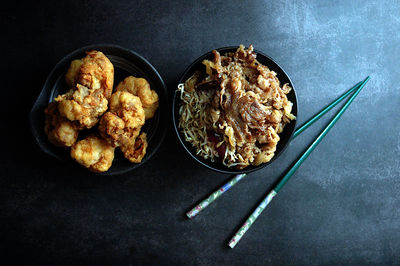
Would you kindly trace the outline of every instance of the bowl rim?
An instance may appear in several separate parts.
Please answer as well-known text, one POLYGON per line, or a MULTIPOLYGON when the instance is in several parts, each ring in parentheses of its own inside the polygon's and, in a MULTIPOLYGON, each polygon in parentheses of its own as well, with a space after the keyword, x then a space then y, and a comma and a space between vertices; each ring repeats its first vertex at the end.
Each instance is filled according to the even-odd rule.
MULTIPOLYGON (((177 123, 179 120, 175 115, 175 109, 178 104, 177 99, 179 99, 178 92, 175 88, 174 92, 172 106, 172 115, 174 130, 178 139, 180 143, 189 155, 196 161, 201 165, 206 167, 211 170, 221 173, 226 174, 245 174, 260 170, 269 165, 273 162, 286 150, 290 143, 293 138, 293 135, 296 129, 297 119, 290 121, 295 124, 293 124, 293 128, 288 139, 279 152, 275 154, 273 158, 268 162, 252 168, 248 169, 244 168, 239 170, 235 169, 229 170, 224 170, 216 168, 208 164, 212 162, 208 160, 203 161, 194 154, 189 150, 185 143, 187 143, 183 138, 182 140, 180 133, 177 123)), ((207 52, 200 56, 191 63, 183 72, 180 77, 177 85, 185 82, 183 79, 199 62, 212 55, 213 50, 220 52, 236 51, 240 46, 224 46, 207 52)), ((254 52, 258 55, 260 55, 271 61, 278 66, 279 70, 285 75, 288 80, 294 94, 294 102, 293 104, 296 108, 296 118, 298 118, 298 102, 296 90, 291 79, 285 70, 274 59, 262 52, 254 48, 254 52)))
MULTIPOLYGON (((63 56, 54 66, 47 76, 45 81, 42 86, 40 92, 35 100, 29 113, 29 124, 32 137, 42 152, 60 161, 65 161, 65 158, 59 154, 50 152, 40 140, 40 134, 38 127, 35 126, 34 115, 43 97, 47 98, 45 94, 47 93, 46 88, 50 86, 53 80, 53 77, 58 70, 64 65, 66 61, 75 57, 80 54, 90 50, 98 50, 103 52, 102 49, 115 49, 130 55, 142 64, 146 65, 155 77, 160 86, 160 92, 164 93, 163 97, 159 97, 163 104, 165 110, 169 110, 169 106, 167 86, 165 82, 157 70, 146 58, 134 51, 116 44, 108 43, 100 43, 96 44, 92 44, 77 48, 63 56)), ((166 135, 166 130, 161 127, 166 128, 166 121, 161 121, 164 119, 159 119, 157 129, 160 138, 156 142, 154 148, 151 152, 146 154, 146 159, 135 167, 129 167, 124 169, 111 172, 108 171, 99 173, 95 172, 87 171, 88 173, 96 175, 119 175, 133 170, 139 167, 148 161, 156 152, 160 147, 164 140, 166 135)), ((164 118, 168 118, 166 114, 164 118)))

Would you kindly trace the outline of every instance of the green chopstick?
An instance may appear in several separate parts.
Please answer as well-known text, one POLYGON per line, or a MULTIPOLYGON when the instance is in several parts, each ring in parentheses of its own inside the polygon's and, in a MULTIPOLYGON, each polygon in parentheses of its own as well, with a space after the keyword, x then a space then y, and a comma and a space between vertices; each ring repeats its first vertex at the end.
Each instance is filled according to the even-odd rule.
POLYGON ((303 154, 296 162, 293 166, 284 176, 274 188, 273 188, 259 205, 248 218, 246 221, 230 241, 229 245, 232 249, 236 245, 251 226, 266 207, 270 203, 274 197, 283 187, 287 182, 293 175, 299 167, 311 153, 326 135, 345 111, 368 81, 369 79, 369 75, 362 83, 355 93, 351 96, 345 104, 326 127, 321 133, 303 154))
MULTIPOLYGON (((208 206, 223 194, 235 185, 247 175, 245 173, 236 175, 220 188, 212 193, 211 195, 202 201, 192 209, 186 213, 188 218, 192 218, 194 217, 208 206)), ((320 118, 350 94, 356 90, 360 86, 362 82, 359 82, 338 98, 332 102, 327 106, 297 129, 294 133, 292 139, 296 138, 299 135, 306 129, 320 118)))
POLYGON ((293 138, 297 137, 300 134, 306 129, 310 126, 320 118, 333 108, 340 102, 344 99, 350 94, 354 92, 362 83, 363 82, 359 82, 345 93, 341 96, 332 102, 326 107, 320 111, 317 115, 314 116, 297 129, 296 130, 293 135, 293 138))

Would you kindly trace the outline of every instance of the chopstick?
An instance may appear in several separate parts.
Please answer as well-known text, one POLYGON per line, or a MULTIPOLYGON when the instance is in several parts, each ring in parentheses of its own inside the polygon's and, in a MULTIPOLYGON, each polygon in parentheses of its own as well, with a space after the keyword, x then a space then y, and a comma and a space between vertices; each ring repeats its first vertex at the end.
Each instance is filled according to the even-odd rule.
POLYGON ((356 90, 363 82, 359 82, 345 93, 341 96, 332 102, 326 107, 323 109, 316 115, 311 118, 296 130, 293 135, 293 138, 297 137, 301 133, 315 122, 329 111, 350 94, 356 90))
MULTIPOLYGON (((192 209, 186 213, 187 217, 191 219, 208 206, 214 201, 231 188, 235 185, 247 175, 245 174, 237 174, 225 184, 217 190, 215 191, 208 197, 202 201, 192 209)), ((306 129, 320 118, 350 94, 356 90, 360 86, 362 82, 359 82, 338 98, 332 102, 317 114, 311 118, 296 130, 293 135, 292 139, 296 138, 299 135, 306 129)))
POLYGON ((345 104, 326 127, 309 147, 303 154, 296 162, 293 166, 283 177, 279 182, 268 194, 253 212, 246 221, 229 242, 229 246, 233 249, 236 245, 262 212, 275 196, 283 187, 309 155, 321 141, 326 135, 345 111, 368 81, 369 79, 369 75, 362 83, 355 93, 351 96, 345 104))

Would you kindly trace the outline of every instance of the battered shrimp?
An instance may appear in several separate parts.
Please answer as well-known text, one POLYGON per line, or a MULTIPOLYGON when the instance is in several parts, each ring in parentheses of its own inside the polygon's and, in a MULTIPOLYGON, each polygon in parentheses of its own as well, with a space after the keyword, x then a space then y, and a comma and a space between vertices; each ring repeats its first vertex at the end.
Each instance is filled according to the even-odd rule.
POLYGON ((46 117, 45 122, 45 126, 44 130, 50 142, 57 146, 68 147, 72 146, 76 142, 78 135, 79 129, 78 131, 78 126, 74 123, 61 116, 58 112, 57 103, 53 102, 48 105, 48 106, 45 110, 45 115, 46 117))
POLYGON ((146 137, 146 133, 142 132, 139 137, 136 138, 134 145, 125 146, 121 146, 121 150, 126 158, 132 162, 135 163, 140 163, 145 155, 146 154, 146 150, 148 145, 146 137))
POLYGON ((108 100, 102 94, 95 90, 91 90, 83 85, 77 84, 75 89, 72 89, 65 94, 58 96, 55 100, 58 104, 58 110, 60 114, 66 118, 71 121, 75 121, 79 124, 81 129, 86 128, 92 128, 99 120, 99 118, 107 109, 108 100))
POLYGON ((128 146, 133 145, 136 138, 139 135, 140 129, 145 123, 145 114, 140 99, 128 92, 124 91, 117 91, 111 95, 109 111, 101 118, 99 128, 100 133, 113 147, 122 146, 128 146))
POLYGON ((101 52, 92 50, 88 52, 85 58, 72 61, 65 77, 66 82, 70 89, 67 93, 58 96, 55 100, 58 104, 58 110, 61 115, 71 121, 76 121, 79 125, 81 129, 93 127, 98 122, 99 118, 107 109, 108 100, 111 96, 114 77, 114 69, 112 64, 108 58, 101 52))
POLYGON ((126 127, 126 124, 122 118, 111 112, 106 112, 103 116, 100 121, 99 126, 99 132, 112 146, 117 147, 123 145, 128 145, 132 144, 138 135, 140 131, 140 127, 132 128, 126 127))
POLYGON ((65 77, 66 82, 69 88, 74 88, 76 84, 80 84, 86 87, 91 90, 98 90, 107 100, 111 97, 114 79, 114 67, 110 61, 102 52, 93 50, 87 52, 84 58, 72 61, 65 77))
POLYGON ((75 59, 77 60, 73 60, 70 64, 70 66, 65 76, 65 80, 68 87, 69 88, 71 88, 75 86, 76 85, 76 81, 78 78, 78 73, 80 70, 81 65, 82 67, 83 61, 82 59, 75 59))
POLYGON ((129 76, 119 83, 115 90, 118 91, 126 91, 140 98, 143 108, 145 112, 145 120, 149 119, 153 117, 157 109, 159 104, 159 100, 158 95, 154 90, 151 90, 150 86, 146 79, 142 78, 138 78, 131 76, 129 76))
POLYGON ((111 166, 114 158, 114 148, 106 141, 100 137, 96 135, 89 135, 89 136, 75 143, 72 147, 70 153, 71 157, 77 161, 77 162, 90 170, 94 172, 104 172, 108 170, 111 166))

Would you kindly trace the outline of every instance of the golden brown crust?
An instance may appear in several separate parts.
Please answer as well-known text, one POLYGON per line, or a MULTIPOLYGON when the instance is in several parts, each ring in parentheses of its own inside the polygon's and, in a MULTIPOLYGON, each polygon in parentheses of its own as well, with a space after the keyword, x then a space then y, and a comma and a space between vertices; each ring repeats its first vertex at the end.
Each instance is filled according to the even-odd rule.
POLYGON ((76 80, 78 76, 78 73, 80 70, 81 65, 82 67, 83 61, 84 60, 78 59, 72 61, 68 70, 65 76, 65 80, 68 87, 69 88, 73 88, 76 84, 76 80))
POLYGON ((118 91, 126 91, 140 98, 143 108, 145 112, 145 120, 149 119, 153 117, 157 109, 159 104, 159 100, 158 95, 155 91, 151 89, 149 84, 146 79, 142 78, 138 78, 131 76, 129 76, 119 83, 115 90, 118 91))
POLYGON ((138 135, 142 126, 145 124, 145 116, 140 99, 128 92, 124 91, 118 91, 113 94, 110 100, 110 104, 109 111, 101 118, 99 128, 100 133, 109 143, 115 147, 129 145, 133 145, 135 139, 138 135))
POLYGON ((59 115, 57 107, 57 103, 53 102, 48 105, 48 106, 45 110, 45 126, 44 130, 50 142, 57 146, 65 147, 69 147, 73 145, 76 141, 78 136, 78 126, 74 123, 64 118, 59 115))
POLYGON ((90 128, 94 126, 98 121, 100 116, 107 110, 107 106, 108 102, 103 95, 94 90, 91 90, 84 86, 79 84, 77 84, 75 89, 71 89, 70 91, 65 94, 58 96, 55 100, 58 104, 58 110, 61 115, 71 121, 75 121, 79 124, 81 129, 86 128, 90 128))
POLYGON ((98 172, 105 172, 111 167, 114 157, 115 147, 119 147, 127 159, 135 163, 141 162, 146 153, 147 145, 146 133, 139 134, 146 119, 153 117, 158 107, 158 96, 156 92, 150 89, 150 85, 145 79, 130 77, 120 83, 118 91, 112 94, 114 78, 114 67, 108 58, 101 52, 92 50, 87 52, 84 58, 72 61, 65 77, 66 84, 70 89, 67 93, 57 96, 54 100, 46 109, 45 131, 50 141, 57 146, 71 147, 70 154, 73 159, 91 171, 98 172), (98 130, 100 135, 92 134, 77 142, 79 130, 94 127, 100 121, 98 130))
POLYGON ((106 141, 99 136, 95 135, 90 135, 85 138, 75 143, 72 147, 70 153, 71 157, 77 161, 77 162, 90 170, 94 172, 104 172, 108 170, 111 166, 114 158, 114 148, 106 141))
POLYGON ((125 126, 126 124, 123 119, 122 119, 115 114, 111 112, 106 112, 103 116, 99 124, 99 129, 100 135, 108 141, 112 146, 116 147, 124 145, 129 145, 134 142, 135 138, 139 135, 140 129, 141 127, 134 128, 130 128, 125 126))
POLYGON ((99 90, 107 100, 111 97, 114 79, 114 67, 110 61, 102 52, 93 50, 87 52, 84 58, 72 61, 69 69, 66 75, 66 81, 70 88, 74 87, 76 84, 80 84, 92 90, 99 90))
POLYGON ((140 163, 145 155, 146 153, 147 148, 148 144, 147 142, 146 133, 142 132, 136 139, 134 145, 125 146, 121 146, 121 150, 126 158, 130 161, 134 163, 140 163))

